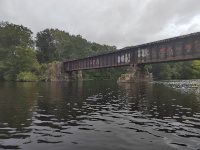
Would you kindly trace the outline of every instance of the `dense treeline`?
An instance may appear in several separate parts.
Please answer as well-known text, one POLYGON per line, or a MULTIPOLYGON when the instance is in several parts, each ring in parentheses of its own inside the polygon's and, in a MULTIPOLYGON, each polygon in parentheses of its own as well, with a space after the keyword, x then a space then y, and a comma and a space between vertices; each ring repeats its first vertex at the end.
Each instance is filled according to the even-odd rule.
MULTIPOLYGON (((37 80, 39 76, 41 81, 45 77, 45 69, 46 64, 52 63, 54 61, 63 61, 72 60, 98 54, 113 51, 117 51, 115 46, 102 45, 95 43, 89 42, 83 38, 79 35, 75 36, 63 31, 56 29, 46 29, 43 31, 37 33, 35 40, 33 39, 31 30, 21 25, 16 25, 11 23, 5 22, 0 22, 0 78, 7 80, 37 80)), ((87 79, 94 79, 104 77, 109 78, 117 78, 121 72, 125 68, 117 69, 112 68, 110 69, 98 70, 88 71, 84 71, 84 77, 87 79)))
POLYGON ((178 62, 170 63, 156 64, 152 65, 148 65, 146 66, 151 73, 152 71, 155 80, 162 80, 179 79, 199 79, 200 77, 200 61, 196 60, 192 61, 178 62))
MULTIPOLYGON (((114 46, 102 45, 95 43, 90 42, 85 39, 79 35, 71 35, 67 32, 56 29, 46 29, 40 32, 38 32, 34 40, 32 36, 32 31, 28 28, 21 25, 16 25, 11 23, 5 22, 0 22, 0 79, 7 80, 31 81, 40 80, 46 78, 45 73, 46 65, 55 61, 63 61, 72 60, 98 54, 107 52, 116 51, 116 47, 114 46)), ((192 61, 190 62, 184 62, 163 64, 153 65, 148 65, 147 67, 151 73, 152 72, 155 79, 183 79, 200 78, 200 61, 192 61)), ((120 67, 118 68, 100 69, 92 70, 88 70, 83 72, 83 77, 86 79, 110 79, 117 78, 126 71, 126 67, 120 67)))

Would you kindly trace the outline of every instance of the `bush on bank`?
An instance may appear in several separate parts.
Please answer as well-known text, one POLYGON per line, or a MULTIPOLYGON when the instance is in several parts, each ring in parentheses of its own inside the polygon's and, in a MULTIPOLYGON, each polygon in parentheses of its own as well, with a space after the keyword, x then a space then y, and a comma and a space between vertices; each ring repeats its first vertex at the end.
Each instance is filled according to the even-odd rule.
POLYGON ((21 72, 17 75, 17 79, 15 80, 23 82, 29 82, 38 81, 38 80, 37 76, 33 73, 29 72, 21 72))

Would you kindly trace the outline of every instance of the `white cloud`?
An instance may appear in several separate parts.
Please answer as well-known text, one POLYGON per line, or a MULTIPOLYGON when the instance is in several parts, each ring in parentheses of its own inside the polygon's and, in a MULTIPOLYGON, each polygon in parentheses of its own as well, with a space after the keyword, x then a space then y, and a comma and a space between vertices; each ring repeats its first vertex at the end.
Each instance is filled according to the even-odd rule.
POLYGON ((79 34, 88 40, 94 42, 111 45, 115 45, 119 48, 127 46, 131 46, 162 39, 192 32, 196 32, 200 30, 200 8, 199 10, 200 0, 132 0, 14 0, 0 0, 0 20, 7 21, 17 24, 21 24, 31 29, 35 34, 47 28, 56 28, 67 31, 71 34, 79 34))

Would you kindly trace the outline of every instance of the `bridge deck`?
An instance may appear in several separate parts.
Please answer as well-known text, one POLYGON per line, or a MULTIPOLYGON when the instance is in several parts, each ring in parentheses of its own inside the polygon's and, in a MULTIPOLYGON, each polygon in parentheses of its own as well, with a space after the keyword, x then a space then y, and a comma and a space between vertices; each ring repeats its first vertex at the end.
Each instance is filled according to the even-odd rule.
POLYGON ((122 49, 117 51, 111 52, 89 57, 71 61, 64 62, 64 69, 66 72, 68 71, 83 70, 87 69, 104 68, 122 66, 127 66, 133 64, 139 65, 144 64, 148 64, 166 62, 189 60, 191 60, 200 59, 200 32, 196 32, 198 33, 194 33, 177 37, 167 39, 140 45, 130 47, 122 49))

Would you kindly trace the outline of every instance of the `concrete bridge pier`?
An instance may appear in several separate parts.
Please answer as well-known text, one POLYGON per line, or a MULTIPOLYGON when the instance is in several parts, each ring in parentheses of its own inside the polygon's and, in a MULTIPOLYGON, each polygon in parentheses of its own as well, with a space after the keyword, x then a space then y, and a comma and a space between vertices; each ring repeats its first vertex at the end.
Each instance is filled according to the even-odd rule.
POLYGON ((145 67, 145 65, 139 65, 141 66, 135 65, 130 65, 127 70, 127 73, 126 74, 122 74, 121 77, 119 77, 117 82, 134 82, 145 81, 149 82, 147 81, 151 81, 153 80, 152 75, 152 74, 148 72, 148 71, 145 67))
POLYGON ((81 81, 83 80, 82 74, 82 70, 77 70, 79 71, 75 71, 67 72, 65 74, 65 79, 69 81, 78 81, 76 80, 81 81))
POLYGON ((71 76, 72 80, 79 80, 79 81, 83 80, 82 74, 82 70, 77 70, 79 71, 73 71, 72 74, 72 78, 71 76))
POLYGON ((64 67, 63 62, 54 62, 52 63, 48 65, 47 64, 47 68, 46 72, 47 78, 46 77, 45 81, 72 81, 76 80, 81 81, 83 80, 82 75, 82 70, 72 71, 68 71, 67 73, 64 69, 64 67))

